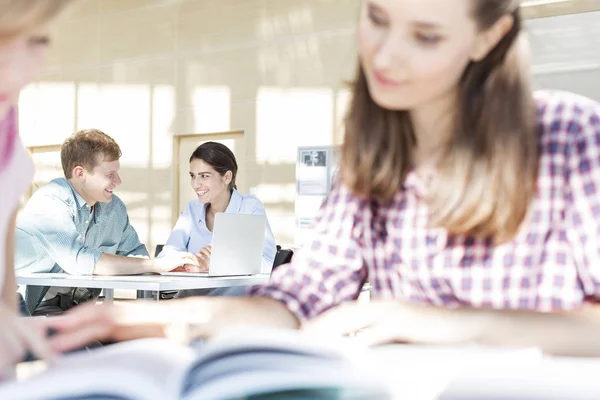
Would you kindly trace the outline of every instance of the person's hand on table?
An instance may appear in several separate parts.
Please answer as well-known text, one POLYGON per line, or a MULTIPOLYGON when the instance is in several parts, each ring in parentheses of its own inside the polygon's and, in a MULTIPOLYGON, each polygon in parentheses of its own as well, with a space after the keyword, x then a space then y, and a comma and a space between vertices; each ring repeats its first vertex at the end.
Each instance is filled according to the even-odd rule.
POLYGON ((204 264, 203 264, 199 266, 198 265, 186 264, 181 268, 181 272, 201 273, 205 273, 209 271, 209 269, 208 265, 204 264))
POLYGON ((55 354, 47 340, 43 334, 44 331, 42 326, 38 324, 39 320, 22 317, 11 311, 2 304, 0 304, 0 381, 7 376, 12 375, 12 369, 18 362, 22 361, 28 352, 37 358, 47 360, 52 358, 55 354))
POLYGON ((154 272, 167 272, 175 270, 181 267, 188 266, 198 266, 197 258, 194 254, 187 252, 179 251, 170 252, 163 257, 154 258, 153 262, 154 272))
POLYGON ((211 256, 212 245, 209 244, 203 248, 197 253, 195 255, 197 261, 197 265, 185 265, 186 272, 193 272, 204 273, 209 271, 210 260, 211 256))
POLYGON ((340 305, 326 312, 303 324, 302 329, 310 332, 328 335, 350 335, 369 345, 373 345, 389 343, 410 343, 433 344, 463 343, 476 340, 484 323, 479 318, 455 319, 445 309, 422 305, 413 304, 396 300, 379 300, 375 299, 367 303, 351 302, 340 305))
POLYGON ((170 272, 199 273, 208 272, 208 267, 200 267, 195 265, 189 264, 185 264, 184 266, 178 267, 170 271, 170 272))
POLYGON ((156 337, 168 338, 181 343, 188 343, 191 338, 191 322, 200 323, 201 313, 196 311, 191 314, 172 307, 168 304, 159 304, 148 302, 94 304, 94 302, 88 302, 73 308, 59 316, 46 318, 42 322, 46 328, 54 330, 54 334, 49 340, 51 348, 56 352, 61 353, 74 350, 96 341, 107 342, 117 342, 136 339, 156 337))

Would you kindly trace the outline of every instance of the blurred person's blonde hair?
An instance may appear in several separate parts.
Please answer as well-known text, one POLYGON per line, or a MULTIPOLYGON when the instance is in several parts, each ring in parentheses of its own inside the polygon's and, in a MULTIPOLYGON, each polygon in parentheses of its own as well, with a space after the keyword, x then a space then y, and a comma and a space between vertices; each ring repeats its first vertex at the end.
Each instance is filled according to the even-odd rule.
POLYGON ((28 33, 52 21, 70 4, 75 0, 0 0, 0 41, 10 40, 20 35, 28 33))

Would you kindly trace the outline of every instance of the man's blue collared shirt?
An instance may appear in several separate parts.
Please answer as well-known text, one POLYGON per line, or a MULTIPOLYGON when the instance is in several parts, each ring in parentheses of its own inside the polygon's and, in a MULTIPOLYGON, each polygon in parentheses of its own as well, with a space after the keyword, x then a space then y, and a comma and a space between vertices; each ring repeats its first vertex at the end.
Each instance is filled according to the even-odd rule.
POLYGON ((66 272, 73 275, 92 275, 96 263, 103 253, 125 256, 132 255, 149 256, 146 247, 141 243, 135 230, 130 224, 126 208, 122 201, 114 194, 110 203, 95 203, 92 211, 87 203, 75 190, 66 178, 57 178, 37 190, 25 206, 17 221, 15 267, 17 272, 50 272, 56 265, 66 272))

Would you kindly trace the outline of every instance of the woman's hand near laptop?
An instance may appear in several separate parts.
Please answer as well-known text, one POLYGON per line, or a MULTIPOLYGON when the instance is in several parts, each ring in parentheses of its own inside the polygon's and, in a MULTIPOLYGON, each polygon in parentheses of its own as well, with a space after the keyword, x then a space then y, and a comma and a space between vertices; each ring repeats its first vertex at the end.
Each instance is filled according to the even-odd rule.
POLYGON ((196 264, 190 263, 184 265, 181 269, 177 269, 177 271, 188 272, 201 273, 205 273, 209 271, 210 260, 211 256, 212 245, 210 244, 201 249, 199 252, 194 255, 196 260, 196 264))
POLYGON ((159 272, 180 271, 184 268, 192 267, 197 268, 199 264, 197 257, 193 254, 188 252, 178 251, 169 252, 166 256, 155 258, 153 261, 154 272, 159 272))

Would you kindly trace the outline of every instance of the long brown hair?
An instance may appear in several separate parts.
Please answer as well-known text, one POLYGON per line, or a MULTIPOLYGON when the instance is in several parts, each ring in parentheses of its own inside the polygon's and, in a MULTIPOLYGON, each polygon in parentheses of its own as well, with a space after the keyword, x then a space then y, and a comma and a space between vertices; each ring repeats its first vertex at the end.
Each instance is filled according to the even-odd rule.
MULTIPOLYGON (((535 113, 528 69, 519 49, 522 22, 517 0, 473 0, 475 19, 481 31, 489 28, 504 15, 512 14, 514 20, 512 28, 484 59, 469 64, 461 78, 453 134, 446 146, 426 197, 433 225, 444 228, 452 235, 468 234, 478 237, 493 237, 497 244, 513 238, 526 215, 530 203, 535 193, 538 167, 538 140, 535 128, 535 113)), ((400 189, 412 166, 412 155, 417 142, 407 111, 394 111, 379 107, 370 96, 364 71, 359 65, 358 75, 353 85, 353 97, 345 120, 346 136, 343 144, 339 178, 354 194, 387 203, 400 189)))

